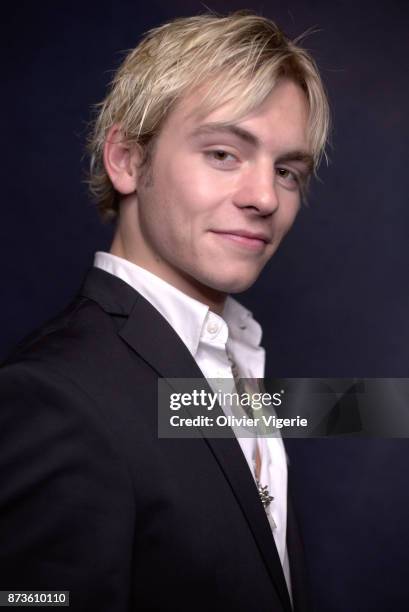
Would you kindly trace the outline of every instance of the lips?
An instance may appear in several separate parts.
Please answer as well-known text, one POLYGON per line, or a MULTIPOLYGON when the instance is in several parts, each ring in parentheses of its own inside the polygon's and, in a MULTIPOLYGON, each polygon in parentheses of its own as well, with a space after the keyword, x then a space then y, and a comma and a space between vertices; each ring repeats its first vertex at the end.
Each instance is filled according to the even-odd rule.
POLYGON ((229 229, 227 230, 213 230, 214 233, 235 236, 262 241, 266 243, 270 242, 270 238, 267 234, 260 232, 253 232, 246 230, 233 230, 229 229))
POLYGON ((259 232, 251 232, 247 230, 232 230, 213 230, 213 233, 225 239, 242 246, 247 247, 253 250, 258 250, 262 249, 271 241, 270 237, 263 233, 259 232))

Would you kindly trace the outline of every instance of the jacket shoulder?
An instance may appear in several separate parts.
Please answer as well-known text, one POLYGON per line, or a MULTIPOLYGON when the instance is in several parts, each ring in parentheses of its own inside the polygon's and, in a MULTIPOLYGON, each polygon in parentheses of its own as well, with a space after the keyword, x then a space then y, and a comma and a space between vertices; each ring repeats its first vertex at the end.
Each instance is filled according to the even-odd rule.
POLYGON ((76 360, 88 353, 98 353, 101 343, 106 343, 108 337, 115 338, 115 320, 95 302, 83 296, 78 296, 64 310, 22 339, 16 346, 1 365, 3 367, 29 361, 52 362, 76 360))

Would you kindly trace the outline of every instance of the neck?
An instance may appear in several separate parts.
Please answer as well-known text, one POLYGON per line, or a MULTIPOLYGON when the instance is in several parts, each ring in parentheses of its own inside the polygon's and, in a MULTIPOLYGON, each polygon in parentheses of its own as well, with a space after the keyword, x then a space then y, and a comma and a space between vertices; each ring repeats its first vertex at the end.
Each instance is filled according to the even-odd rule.
POLYGON ((211 311, 221 316, 222 314, 227 294, 223 293, 201 284, 200 282, 184 273, 171 267, 163 262, 160 258, 146 258, 124 240, 119 229, 116 232, 110 249, 110 253, 127 260, 141 267, 154 274, 189 296, 207 305, 211 311))

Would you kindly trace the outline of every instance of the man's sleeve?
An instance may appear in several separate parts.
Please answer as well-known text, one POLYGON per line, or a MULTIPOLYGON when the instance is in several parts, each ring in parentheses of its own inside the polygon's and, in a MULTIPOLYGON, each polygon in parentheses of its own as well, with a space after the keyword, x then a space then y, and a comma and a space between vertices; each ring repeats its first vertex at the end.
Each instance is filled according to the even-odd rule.
POLYGON ((115 441, 93 401, 74 383, 40 362, 24 362, 1 368, 0 373, 0 590, 20 591, 69 590, 71 610, 123 612, 130 609, 131 566, 134 518, 134 497, 131 482, 125 461, 116 449, 115 441))

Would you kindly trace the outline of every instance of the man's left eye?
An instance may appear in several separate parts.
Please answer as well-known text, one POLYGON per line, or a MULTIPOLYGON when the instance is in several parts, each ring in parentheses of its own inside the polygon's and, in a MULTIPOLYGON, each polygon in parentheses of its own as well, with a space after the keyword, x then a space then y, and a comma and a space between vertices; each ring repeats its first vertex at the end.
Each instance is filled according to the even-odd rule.
POLYGON ((290 170, 286 168, 277 168, 277 172, 278 176, 286 181, 291 182, 298 183, 298 177, 295 173, 290 170))

